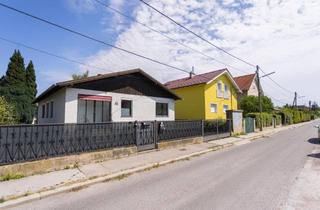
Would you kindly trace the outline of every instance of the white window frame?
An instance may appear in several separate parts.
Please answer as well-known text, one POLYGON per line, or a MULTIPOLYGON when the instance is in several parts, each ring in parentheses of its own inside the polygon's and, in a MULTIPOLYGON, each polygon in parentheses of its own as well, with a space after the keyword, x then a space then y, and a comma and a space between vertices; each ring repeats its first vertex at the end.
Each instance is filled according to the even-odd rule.
POLYGON ((156 117, 169 117, 169 103, 165 102, 157 102, 156 101, 155 106, 156 117), (157 112, 157 104, 166 104, 167 108, 166 112, 167 110, 167 114, 165 115, 158 115, 157 112))
POLYGON ((218 81, 217 86, 217 97, 219 98, 223 98, 223 91, 222 86, 223 88, 223 83, 220 81, 218 81))
POLYGON ((131 99, 126 99, 124 98, 120 100, 120 107, 121 111, 120 112, 121 118, 132 118, 133 116, 133 100, 131 99), (122 113, 122 101, 130 101, 131 103, 131 109, 130 112, 131 110, 130 116, 124 116, 122 113))
POLYGON ((213 113, 217 113, 218 111, 218 104, 214 103, 210 103, 210 112, 213 113), (212 107, 214 104, 215 108, 215 111, 212 111, 212 107))
POLYGON ((225 99, 229 99, 230 95, 229 93, 230 91, 229 86, 226 84, 224 84, 224 97, 225 99))

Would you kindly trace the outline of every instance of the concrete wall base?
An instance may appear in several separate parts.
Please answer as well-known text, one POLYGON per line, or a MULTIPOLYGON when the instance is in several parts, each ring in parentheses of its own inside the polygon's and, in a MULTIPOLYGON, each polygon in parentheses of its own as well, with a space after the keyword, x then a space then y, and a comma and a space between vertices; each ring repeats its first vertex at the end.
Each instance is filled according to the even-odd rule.
POLYGON ((26 176, 50 172, 53 171, 60 170, 68 168, 77 167, 78 165, 82 165, 114 159, 122 157, 129 156, 130 154, 137 153, 137 149, 136 145, 131 147, 126 147, 110 149, 96 152, 91 152, 85 153, 66 156, 52 158, 34 161, 29 162, 19 163, 8 165, 0 166, 0 177, 8 174, 20 174, 26 176))
POLYGON ((164 141, 157 143, 156 148, 161 150, 164 149, 171 148, 183 145, 192 144, 198 144, 203 142, 203 137, 193 137, 195 138, 190 138, 180 139, 169 141, 164 141))

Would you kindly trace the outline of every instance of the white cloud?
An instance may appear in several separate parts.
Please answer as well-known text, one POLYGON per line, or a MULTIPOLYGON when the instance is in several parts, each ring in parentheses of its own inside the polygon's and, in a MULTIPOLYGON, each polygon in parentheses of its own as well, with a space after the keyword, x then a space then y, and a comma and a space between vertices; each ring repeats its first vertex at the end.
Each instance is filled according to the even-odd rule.
POLYGON ((91 0, 68 0, 66 1, 70 9, 79 13, 87 13, 91 12, 95 10, 95 5, 93 1, 91 0))
MULTIPOLYGON (((320 78, 320 65, 317 61, 320 57, 320 14, 320 2, 315 0, 292 0, 282 1, 260 0, 230 0, 221 2, 215 1, 194 1, 172 0, 162 1, 154 0, 150 3, 178 21, 220 46, 239 56, 259 65, 267 72, 276 71, 274 79, 289 89, 296 90, 303 95, 320 100, 318 93, 314 86, 320 78), (239 9, 239 3, 243 8, 239 9)), ((133 22, 128 28, 119 35, 115 45, 172 65, 189 70, 194 66, 197 73, 213 70, 224 66, 211 61, 206 58, 183 47, 133 22)), ((179 28, 155 12, 143 5, 139 5, 133 13, 139 21, 144 23, 189 46, 225 62, 250 72, 254 72, 254 69, 223 54, 207 44, 179 28)), ((98 52, 87 59, 90 65, 101 66, 107 69, 116 70, 140 67, 161 81, 165 81, 183 76, 184 73, 120 52, 114 49, 106 49, 98 52)), ((292 101, 291 97, 268 81, 264 79, 266 91, 275 97, 287 101, 292 101)), ((110 2, 119 8, 124 8, 123 1, 111 0, 110 2)), ((234 75, 242 74, 230 68, 234 75)))

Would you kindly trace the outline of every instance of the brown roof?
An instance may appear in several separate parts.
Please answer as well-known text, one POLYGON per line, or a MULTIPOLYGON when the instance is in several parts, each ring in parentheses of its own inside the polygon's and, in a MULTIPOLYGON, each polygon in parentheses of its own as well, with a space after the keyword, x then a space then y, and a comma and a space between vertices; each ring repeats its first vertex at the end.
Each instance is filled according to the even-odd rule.
POLYGON ((209 72, 202 74, 194 75, 191 79, 190 77, 186 77, 181 79, 170 81, 166 83, 164 85, 170 89, 175 89, 183 87, 192 86, 194 85, 206 83, 212 80, 218 76, 219 75, 226 71, 229 71, 226 69, 220 69, 222 70, 218 70, 209 72))
POLYGON ((250 75, 245 75, 237 77, 234 78, 235 81, 242 91, 246 91, 250 89, 251 85, 254 80, 256 74, 248 74, 250 75))
POLYGON ((74 85, 92 81, 94 81, 109 78, 123 76, 136 73, 140 73, 141 74, 150 80, 157 86, 163 89, 169 93, 174 99, 181 99, 181 98, 170 90, 164 85, 158 81, 142 70, 140 69, 131 69, 133 70, 129 70, 116 72, 105 74, 100 74, 95 76, 91 76, 86 78, 76 80, 72 80, 60 82, 52 85, 48 89, 43 92, 35 99, 33 103, 36 103, 40 101, 58 90, 65 87, 71 87, 74 85))

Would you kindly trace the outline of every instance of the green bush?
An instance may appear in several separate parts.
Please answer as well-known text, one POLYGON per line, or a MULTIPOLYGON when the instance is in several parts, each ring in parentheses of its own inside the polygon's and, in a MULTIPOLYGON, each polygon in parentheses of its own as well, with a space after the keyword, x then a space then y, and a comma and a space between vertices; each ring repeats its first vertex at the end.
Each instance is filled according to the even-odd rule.
POLYGON ((262 127, 269 127, 273 125, 272 123, 273 119, 273 114, 265 113, 263 112, 261 115, 261 121, 260 118, 260 113, 250 113, 245 116, 247 117, 251 117, 255 119, 256 125, 257 128, 261 126, 260 125, 262 122, 262 127))
POLYGON ((281 125, 282 123, 282 116, 278 114, 273 114, 273 116, 275 120, 276 125, 281 125))
POLYGON ((285 108, 278 114, 281 114, 282 118, 282 120, 283 124, 287 125, 299 123, 309 121, 313 119, 315 119, 315 115, 312 112, 308 111, 302 111, 295 109, 289 108, 285 108))

